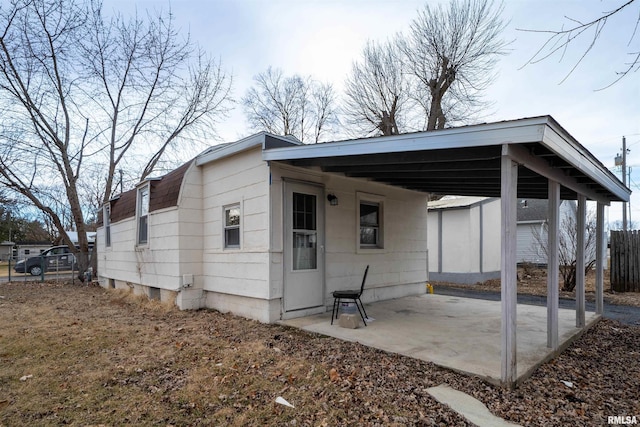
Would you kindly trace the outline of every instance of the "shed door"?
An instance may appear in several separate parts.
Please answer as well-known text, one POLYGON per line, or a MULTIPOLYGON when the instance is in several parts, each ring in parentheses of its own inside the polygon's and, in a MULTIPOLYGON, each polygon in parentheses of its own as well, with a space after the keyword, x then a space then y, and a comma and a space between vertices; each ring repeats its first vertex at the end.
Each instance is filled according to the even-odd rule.
POLYGON ((323 305, 324 285, 324 243, 323 188, 299 183, 285 183, 285 235, 284 266, 285 270, 284 297, 284 311, 290 311, 316 307, 323 305))

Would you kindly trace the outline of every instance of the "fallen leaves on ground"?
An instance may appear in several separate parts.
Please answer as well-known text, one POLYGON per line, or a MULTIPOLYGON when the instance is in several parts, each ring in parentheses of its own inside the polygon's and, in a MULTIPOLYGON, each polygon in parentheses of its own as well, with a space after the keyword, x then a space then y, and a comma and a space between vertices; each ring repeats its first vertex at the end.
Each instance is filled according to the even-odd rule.
POLYGON ((94 287, 65 284, 16 283, 0 285, 0 325, 0 425, 237 425, 339 426, 344 425, 436 426, 469 425, 463 418, 432 398, 426 389, 445 383, 484 402, 494 414, 522 425, 603 425, 609 415, 640 415, 638 400, 640 329, 606 320, 599 323, 561 355, 538 369, 533 376, 513 391, 421 361, 277 325, 268 325, 209 310, 182 312, 153 301, 146 301, 126 293, 94 287), (294 405, 294 409, 276 402, 278 396, 294 405), (22 375, 32 375, 28 381, 19 381, 22 375))

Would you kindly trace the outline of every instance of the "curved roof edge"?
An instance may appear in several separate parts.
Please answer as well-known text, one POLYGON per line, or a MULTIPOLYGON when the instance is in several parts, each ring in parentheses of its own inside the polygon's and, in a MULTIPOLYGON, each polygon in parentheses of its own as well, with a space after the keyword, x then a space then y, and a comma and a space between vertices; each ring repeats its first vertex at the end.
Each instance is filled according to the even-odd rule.
MULTIPOLYGON (((135 216, 137 196, 137 190, 141 184, 148 182, 150 187, 149 211, 152 212, 169 207, 177 206, 184 178, 187 171, 194 162, 194 160, 190 160, 179 167, 161 177, 144 180, 133 189, 124 192, 110 200, 111 216, 111 222, 116 222, 135 216)), ((99 221, 100 225, 104 221, 99 221)))

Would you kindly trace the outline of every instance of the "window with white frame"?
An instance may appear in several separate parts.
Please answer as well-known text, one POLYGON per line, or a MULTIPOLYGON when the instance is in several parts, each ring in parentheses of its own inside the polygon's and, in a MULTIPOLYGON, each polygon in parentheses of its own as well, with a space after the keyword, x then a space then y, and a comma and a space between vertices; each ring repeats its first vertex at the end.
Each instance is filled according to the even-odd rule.
POLYGON ((240 204, 235 204, 224 207, 224 248, 240 248, 240 204))
POLYGON ((360 248, 382 248, 383 246, 382 202, 378 200, 379 201, 359 200, 359 240, 360 248))
POLYGON ((137 244, 146 244, 148 241, 148 226, 149 204, 150 196, 149 185, 145 185, 145 186, 138 189, 137 206, 138 229, 138 233, 137 244))
POLYGON ((110 203, 106 203, 108 204, 104 205, 103 212, 103 220, 105 232, 105 244, 106 248, 111 246, 110 214, 111 214, 110 209, 110 203))

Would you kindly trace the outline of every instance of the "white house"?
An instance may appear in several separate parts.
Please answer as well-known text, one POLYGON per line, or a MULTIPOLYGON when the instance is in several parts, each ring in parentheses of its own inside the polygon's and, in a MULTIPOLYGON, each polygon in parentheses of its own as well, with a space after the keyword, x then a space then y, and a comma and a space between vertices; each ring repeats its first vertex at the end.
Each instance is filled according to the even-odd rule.
POLYGON ((357 286, 367 265, 371 265, 364 302, 393 298, 424 292, 427 278, 426 241, 426 193, 325 172, 318 169, 265 161, 262 154, 270 147, 299 147, 298 143, 285 138, 262 133, 234 143, 215 146, 188 163, 161 178, 147 180, 112 201, 103 210, 103 224, 98 231, 98 276, 105 286, 133 289, 137 293, 174 302, 182 309, 211 308, 234 313, 265 322, 323 312, 332 304, 331 294, 334 290, 357 286))
MULTIPOLYGON (((447 197, 430 202, 428 208, 428 224, 429 280, 471 284, 499 278, 501 269, 500 242, 501 223, 500 212, 500 199, 488 197, 447 197)), ((544 243, 547 237, 546 230, 549 214, 549 200, 531 199, 520 199, 517 206, 517 262, 546 265, 547 259, 544 243)), ((576 214, 575 200, 562 200, 559 208, 561 233, 568 232, 562 229, 565 219, 576 214)))
MULTIPOLYGON (((181 308, 211 307, 267 322, 326 311, 332 305, 331 294, 334 289, 358 286, 366 265, 371 265, 368 284, 362 299, 366 302, 425 292, 427 273, 427 197, 429 193, 500 198, 500 206, 501 302, 501 362, 503 383, 514 384, 516 376, 517 272, 517 204, 520 199, 549 199, 549 291, 547 297, 547 346, 557 352, 561 346, 558 328, 558 241, 560 200, 577 200, 578 229, 584 231, 587 200, 596 201, 596 314, 603 313, 604 229, 604 207, 615 201, 629 201, 630 190, 549 115, 426 132, 307 145, 264 133, 230 144, 216 146, 162 178, 146 180, 105 206, 97 236, 98 274, 103 287, 129 287, 136 292, 176 303, 181 308)), ((585 328, 584 278, 579 264, 576 292, 576 327, 585 328)), ((584 249, 578 246, 578 263, 584 258, 584 249)))

